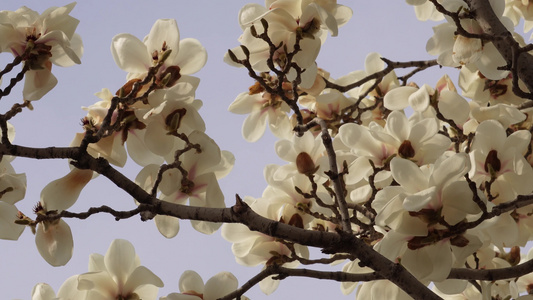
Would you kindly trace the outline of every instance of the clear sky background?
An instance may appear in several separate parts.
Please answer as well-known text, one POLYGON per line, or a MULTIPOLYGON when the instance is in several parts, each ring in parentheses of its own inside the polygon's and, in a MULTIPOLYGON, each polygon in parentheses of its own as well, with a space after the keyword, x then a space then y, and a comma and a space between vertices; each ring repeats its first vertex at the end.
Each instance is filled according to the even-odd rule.
MULTIPOLYGON (((26 111, 12 121, 17 133, 14 143, 34 147, 67 146, 77 132, 81 132, 80 119, 86 115, 80 106, 88 106, 99 100, 94 94, 104 88, 115 91, 125 83, 126 73, 116 66, 110 52, 111 39, 117 34, 127 32, 143 39, 158 18, 173 18, 177 20, 182 38, 191 37, 198 39, 207 50, 209 58, 206 66, 197 75, 201 80, 196 96, 205 102, 200 112, 206 122, 208 135, 214 139, 222 149, 233 152, 237 162, 231 174, 220 181, 228 206, 233 205, 235 193, 260 197, 266 185, 263 176, 263 167, 269 163, 281 163, 274 151, 274 139, 269 132, 257 143, 246 143, 241 135, 241 126, 245 116, 230 114, 226 109, 239 93, 247 90, 253 83, 245 70, 228 66, 221 60, 227 49, 238 46, 237 38, 242 33, 237 21, 238 9, 252 0, 128 1, 124 0, 96 1, 80 0, 71 14, 80 20, 77 32, 82 36, 85 50, 81 65, 68 68, 53 67, 53 72, 59 81, 55 89, 34 104, 35 111, 26 111)), ((142 263, 162 279, 166 286, 160 290, 160 297, 178 291, 178 280, 183 271, 190 269, 197 271, 205 281, 220 271, 231 271, 242 284, 258 272, 261 267, 250 268, 236 264, 231 249, 231 244, 222 239, 219 232, 208 237, 191 229, 189 221, 181 221, 181 230, 177 237, 168 240, 159 234, 153 221, 141 222, 138 217, 116 222, 111 215, 100 214, 85 220, 68 219, 74 238, 74 256, 65 267, 50 267, 39 255, 30 230, 26 230, 17 242, 0 240, 0 299, 29 299, 34 285, 39 282, 49 283, 57 292, 63 281, 72 275, 86 272, 90 253, 105 253, 113 239, 124 238, 133 243, 142 263)), ((364 67, 365 54, 375 51, 392 60, 398 61, 432 59, 425 51, 425 43, 431 36, 434 23, 417 21, 412 6, 396 0, 339 0, 339 3, 352 7, 354 15, 347 25, 339 29, 339 37, 328 37, 318 58, 318 66, 328 70, 336 78, 364 67)), ((69 169, 66 161, 38 161, 18 158, 12 163, 17 172, 28 174, 27 198, 17 204, 18 209, 30 216, 33 206, 38 202, 41 189, 49 182, 65 175, 69 169)), ((100 176, 86 187, 77 203, 68 210, 80 212, 104 204, 119 209, 128 210, 134 208, 133 199, 100 176)), ((271 299, 335 299, 343 297, 338 282, 290 278, 283 281, 271 299)), ((15 10, 23 4, 41 13, 50 6, 64 6, 68 1, 35 1, 1 0, 0 10, 15 10)), ((3 112, 22 97, 21 87, 0 102, 0 108, 3 112)), ((124 171, 128 177, 134 179, 140 168, 129 159, 124 171)), ((433 74, 414 80, 434 86, 440 76, 433 74)), ((265 295, 256 287, 245 294, 253 299, 265 299, 265 295)), ((0 57, 1 68, 12 59, 11 54, 3 53, 0 57)), ((4 78, 3 88, 8 78, 4 78)), ((346 299, 353 299, 353 294, 346 299)))

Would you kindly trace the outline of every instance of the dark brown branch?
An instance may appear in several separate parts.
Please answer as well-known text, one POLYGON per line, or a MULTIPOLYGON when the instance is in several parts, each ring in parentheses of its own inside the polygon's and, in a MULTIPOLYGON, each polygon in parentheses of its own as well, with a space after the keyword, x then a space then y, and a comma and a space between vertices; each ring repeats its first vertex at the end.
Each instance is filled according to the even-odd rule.
POLYGON ((452 269, 448 277, 450 279, 478 280, 493 281, 500 280, 513 279, 530 273, 533 269, 533 260, 526 261, 527 262, 510 267, 497 269, 478 269, 456 268, 452 269))
POLYGON ((343 86, 335 84, 324 79, 326 82, 326 87, 329 88, 335 89, 341 92, 346 92, 354 88, 358 87, 367 82, 374 79, 379 79, 385 77, 389 73, 395 69, 400 68, 412 68, 410 67, 425 68, 423 69, 433 66, 438 65, 437 60, 419 61, 399 62, 395 62, 382 57, 381 59, 387 63, 387 66, 381 71, 371 74, 356 82, 343 86))

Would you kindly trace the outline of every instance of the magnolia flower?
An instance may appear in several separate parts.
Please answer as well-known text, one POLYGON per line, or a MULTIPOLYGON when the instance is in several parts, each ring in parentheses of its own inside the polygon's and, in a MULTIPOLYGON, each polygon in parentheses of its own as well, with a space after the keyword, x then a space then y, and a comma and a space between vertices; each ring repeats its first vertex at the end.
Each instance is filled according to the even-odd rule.
MULTIPOLYGON (((41 192, 41 200, 34 210, 36 214, 41 214, 45 215, 49 212, 55 211, 60 212, 72 206, 77 200, 82 189, 92 178, 93 174, 93 170, 84 170, 73 168, 70 173, 63 177, 49 183, 41 192)), ((60 219, 40 222, 37 226, 35 240, 37 248, 42 257, 50 264, 54 266, 59 266, 64 265, 69 261, 72 256, 73 250, 73 240, 71 230, 67 223, 60 219)))
POLYGON ((111 46, 111 51, 116 64, 123 70, 128 72, 128 79, 143 79, 146 75, 149 68, 155 66, 160 60, 165 59, 163 64, 159 69, 156 75, 156 83, 167 88, 174 86, 183 75, 196 73, 204 66, 207 60, 207 54, 204 48, 198 40, 189 38, 180 41, 179 29, 175 20, 169 19, 159 19, 155 23, 147 37, 142 41, 130 34, 125 33, 114 36, 111 46))
MULTIPOLYGON (((459 79, 459 85, 463 91, 462 95, 473 100, 481 106, 485 106, 489 103, 491 106, 499 104, 520 105, 526 101, 526 99, 521 98, 512 92, 512 76, 510 74, 503 78, 498 80, 492 80, 479 73, 475 67, 471 65, 468 65, 461 68, 459 79)), ((520 79, 519 86, 523 89, 526 87, 520 79)))
POLYGON ((79 22, 78 20, 69 15, 76 3, 72 3, 62 7, 51 7, 40 15, 36 12, 26 7, 22 7, 15 11, 0 11, 0 34, 3 38, 0 42, 0 52, 10 51, 14 56, 21 56, 29 70, 25 75, 23 94, 25 100, 38 100, 54 87, 57 83, 56 77, 51 73, 52 63, 64 67, 81 63, 80 58, 83 51, 82 42, 80 36, 74 33, 79 22))
POLYGON ((384 237, 374 248, 390 260, 401 260, 402 264, 420 280, 435 281, 441 281, 445 280, 453 266, 462 266, 468 255, 476 251, 483 243, 474 235, 464 234, 458 237, 441 238, 438 233, 448 229, 439 223, 444 220, 448 226, 457 224, 471 215, 482 212, 475 200, 467 182, 461 178, 470 170, 470 162, 468 156, 462 152, 447 155, 443 155, 432 165, 418 166, 409 160, 396 157, 392 159, 390 165, 392 176, 399 186, 390 186, 378 191, 372 205, 378 213, 375 224, 384 229, 389 228, 384 237))
MULTIPOLYGON (((409 119, 400 111, 394 111, 389 114, 385 128, 373 122, 367 127, 352 123, 346 124, 341 127, 337 136, 343 144, 347 146, 357 157, 349 167, 349 175, 346 180, 346 184, 354 184, 370 175, 372 168, 368 160, 373 160, 375 166, 382 166, 394 155, 413 160, 419 166, 434 162, 451 144, 450 139, 438 133, 438 121, 433 118, 422 118, 417 114, 412 115, 409 119)), ((388 182, 391 174, 387 171, 378 172, 378 181, 388 182)))
POLYGON ((60 299, 101 300, 132 299, 154 300, 157 296, 158 288, 163 286, 161 279, 145 267, 140 265, 140 259, 136 254, 133 245, 126 240, 116 239, 111 244, 104 257, 99 254, 91 254, 89 262, 89 272, 69 278, 62 286, 58 294, 60 299))
MULTIPOLYGON (((144 166, 152 163, 161 164, 164 160, 149 150, 145 142, 146 130, 146 121, 139 116, 140 112, 144 112, 150 108, 149 106, 138 102, 124 110, 121 120, 117 120, 118 116, 118 109, 112 113, 111 122, 112 126, 120 121, 120 129, 101 139, 96 143, 90 143, 87 149, 88 153, 95 157, 104 157, 112 164, 123 167, 127 161, 126 146, 128 155, 139 165, 144 166)), ((103 121, 108 112, 113 96, 108 89, 103 89, 95 95, 102 100, 87 107, 82 108, 88 112, 86 117, 82 121, 85 130, 92 130, 96 131, 100 129, 103 121)), ((85 136, 85 133, 77 133, 70 146, 75 146, 79 145, 85 136)))
MULTIPOLYGON (((221 152, 215 142, 204 133, 199 131, 195 131, 187 137, 191 143, 200 145, 201 152, 191 149, 179 157, 181 170, 174 168, 164 172, 158 188, 161 192, 160 200, 178 204, 184 204, 188 201, 193 206, 225 208, 223 195, 217 180, 227 174, 233 165, 233 156, 228 152, 221 152)), ((154 218, 157 228, 165 237, 170 238, 175 237, 179 230, 179 219, 171 216, 158 215, 154 218)), ((159 170, 159 165, 148 165, 138 174, 135 180, 141 187, 150 192, 156 180, 159 170)), ((217 223, 198 221, 191 221, 194 228, 203 233, 210 234, 217 230, 221 224, 217 223)), ((172 154, 172 161, 175 159, 172 154)), ((166 158, 170 161, 170 157, 166 158)))
MULTIPOLYGON (((358 81, 368 76, 382 71, 386 68, 385 63, 381 58, 380 54, 376 52, 372 52, 367 55, 365 59, 365 69, 353 72, 338 79, 336 83, 340 85, 344 85, 358 81)), ((375 99, 384 97, 387 93, 400 86, 400 83, 394 70, 383 77, 376 87, 368 95, 371 100, 377 100, 375 99)), ((371 87, 375 84, 375 80, 371 80, 366 82, 359 87, 353 89, 347 92, 348 95, 356 99, 357 99, 371 87)))
MULTIPOLYGON (((246 47, 250 54, 250 63, 255 70, 262 72, 269 71, 270 67, 266 63, 271 54, 276 64, 283 70, 288 64, 287 56, 295 50, 297 42, 301 50, 297 51, 291 61, 297 64, 302 70, 302 81, 300 85, 304 88, 310 88, 314 83, 317 72, 315 61, 321 46, 325 38, 325 33, 322 28, 330 30, 333 36, 337 35, 338 27, 346 23, 352 14, 351 10, 345 6, 337 5, 335 1, 266 1, 266 8, 258 4, 247 4, 239 11, 239 22, 244 32, 239 39, 242 45, 246 47), (282 42, 285 47, 280 47, 275 53, 271 53, 269 44, 256 36, 266 31, 261 20, 267 21, 268 25, 267 34, 273 44, 279 46, 282 42)), ((230 50, 235 57, 244 58, 244 52, 240 46, 230 50)), ((296 79, 297 71, 292 67, 288 67, 288 81, 296 79)), ((227 54, 224 59, 229 65, 242 66, 232 60, 231 55, 227 54)))
POLYGON ((14 224, 17 219, 18 211, 14 204, 24 198, 26 190, 26 176, 24 173, 20 174, 16 174, 14 169, 10 163, 10 157, 6 155, 1 158, 0 165, 0 190, 2 194, 0 198, 0 239, 17 240, 24 230, 25 226, 14 224))
POLYGON ((495 120, 488 120, 481 123, 477 128, 475 136, 473 140, 470 155, 473 167, 469 174, 471 179, 476 182, 478 186, 484 185, 488 187, 487 182, 491 182, 490 187, 490 193, 491 201, 496 204, 513 200, 518 195, 530 194, 533 189, 533 169, 523 156, 526 152, 531 139, 531 133, 526 130, 520 130, 515 132, 508 136, 503 126, 495 120))
MULTIPOLYGON (((72 233, 68 224, 61 219, 59 219, 51 222, 47 221, 39 223, 36 230, 35 241, 38 250, 43 259, 53 266, 63 266, 71 259, 73 251, 73 242, 72 233)), ((41 210, 37 213, 46 213, 46 211, 41 210)))
POLYGON ((277 141, 275 145, 276 152, 279 157, 289 163, 278 168, 273 175, 273 179, 276 181, 282 181, 299 173, 308 175, 315 174, 322 175, 324 170, 318 172, 319 166, 323 165, 319 161, 324 155, 325 150, 321 136, 314 137, 313 132, 307 131, 303 136, 299 137, 295 135, 290 139, 285 139, 277 141))
MULTIPOLYGON (((210 278, 205 284, 200 276, 195 271, 187 270, 181 276, 179 280, 179 287, 180 293, 171 293, 165 297, 161 297, 160 300, 214 300, 222 297, 234 291, 238 288, 238 282, 236 277, 230 272, 221 272, 210 278)), ((246 296, 241 296, 241 299, 248 300, 246 296)))
MULTIPOLYGON (((476 38, 469 38, 462 35, 455 34, 457 28, 452 18, 446 17, 448 22, 438 25, 433 28, 434 34, 427 44, 426 49, 429 54, 438 56, 437 61, 442 65, 456 67, 463 65, 474 64, 476 68, 486 77, 490 79, 497 80, 506 77, 509 72, 497 68, 507 63, 492 43, 476 38)), ((509 19, 505 17, 501 17, 504 9, 504 1, 499 1, 491 0, 490 4, 502 23, 512 32, 512 25, 509 19)), ((477 21, 470 19, 461 19, 461 25, 466 31, 473 34, 479 34, 483 33, 477 21)), ((464 1, 460 0, 448 1, 442 4, 449 11, 456 12, 462 8, 467 9, 468 7, 464 1)))
POLYGON ((426 84, 422 88, 418 88, 413 86, 403 86, 392 90, 384 96, 384 105, 387 109, 392 110, 401 110, 405 109, 408 105, 412 107, 415 111, 419 112, 423 112, 428 108, 430 100, 430 94, 434 94, 434 90, 426 84))
POLYGON ((233 113, 240 114, 249 114, 244 121, 242 128, 242 134, 245 139, 250 142, 254 142, 261 138, 266 128, 267 119, 271 130, 276 136, 283 137, 291 126, 288 115, 289 110, 289 106, 278 97, 267 92, 254 94, 245 92, 238 95, 234 102, 229 106, 228 110, 233 113))
POLYGON ((160 156, 168 155, 176 147, 179 142, 176 136, 177 133, 189 135, 194 131, 205 132, 205 123, 198 111, 202 105, 202 101, 194 98, 194 94, 198 81, 194 82, 186 82, 186 80, 194 77, 190 77, 182 81, 177 84, 189 85, 195 89, 186 94, 176 93, 179 89, 173 89, 166 91, 158 90, 151 94, 148 99, 151 109, 146 111, 141 120, 147 124, 144 136, 144 143, 149 150, 153 153, 160 156))
MULTIPOLYGON (((250 231, 245 225, 236 223, 224 223, 221 232, 223 238, 233 243, 232 247, 232 251, 238 263, 247 266, 255 266, 261 264, 269 265, 273 263, 281 264, 285 267, 295 267, 299 264, 298 261, 286 262, 284 258, 292 256, 292 252, 285 243, 281 242, 275 238, 256 231, 250 231)), ((250 197, 245 197, 244 201, 257 213, 267 218, 274 220, 279 220, 278 213, 270 209, 268 201, 261 201, 262 199, 254 199, 250 197)), ((267 278, 260 282, 260 288, 264 293, 269 294, 273 292, 279 284, 279 280, 274 280, 267 278)), ((307 247, 298 244, 294 244, 294 250, 298 256, 305 258, 309 258, 309 251, 307 247)))
MULTIPOLYGON (((243 265, 252 266, 260 264, 268 264, 272 262, 276 259, 282 259, 283 255, 291 256, 291 252, 284 243, 279 242, 274 238, 256 231, 251 231, 244 225, 236 223, 224 223, 221 232, 223 238, 233 243, 232 250, 238 263, 243 265)), ((279 220, 279 215, 275 212, 269 209, 268 201, 260 201, 263 199, 254 199, 250 197, 245 197, 244 201, 248 203, 255 212, 263 216, 273 220, 279 220)), ((308 251, 306 246, 295 245, 296 251, 303 257, 308 257, 308 251)), ((284 266, 295 266, 299 263, 296 261, 284 264, 284 266)))
MULTIPOLYGON (((333 205, 333 200, 331 196, 321 184, 313 191, 313 186, 307 175, 297 173, 287 178, 280 180, 275 180, 274 176, 278 171, 280 167, 272 164, 266 166, 264 171, 266 180, 269 185, 263 192, 261 201, 268 203, 270 213, 277 216, 272 218, 287 224, 305 229, 312 228, 314 217, 307 213, 302 212, 302 208, 313 212, 328 216, 332 216, 332 211, 317 204, 314 199, 303 196, 299 191, 309 194, 314 191, 321 201, 327 205, 333 205)), ((318 182, 326 180, 317 179, 318 182)))
POLYGON ((512 21, 514 26, 516 26, 521 22, 519 21, 524 21, 524 25, 523 30, 524 33, 530 31, 533 27, 533 10, 528 0, 506 0, 505 3, 505 9, 503 15, 507 17, 512 21))

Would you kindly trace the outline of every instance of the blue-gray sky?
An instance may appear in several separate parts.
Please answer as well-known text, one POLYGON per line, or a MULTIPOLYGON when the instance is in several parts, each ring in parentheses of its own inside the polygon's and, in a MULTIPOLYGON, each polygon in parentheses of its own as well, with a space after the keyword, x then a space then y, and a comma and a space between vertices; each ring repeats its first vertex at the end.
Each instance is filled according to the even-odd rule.
MULTIPOLYGON (((205 102, 200 112, 207 124, 207 132, 221 148, 233 152, 237 159, 232 172, 220 182, 228 206, 233 204, 235 194, 259 197, 266 185, 263 176, 263 166, 269 163, 281 163, 274 151, 274 138, 268 133, 257 143, 246 143, 241 136, 241 126, 245 116, 230 114, 226 109, 237 95, 253 84, 244 70, 228 66, 221 61, 225 51, 238 45, 237 39, 241 33, 236 17, 241 6, 251 1, 182 0, 178 1, 136 1, 114 0, 110 1, 79 1, 71 14, 80 20, 77 32, 82 36, 85 50, 81 65, 68 68, 53 67, 59 82, 54 90, 34 104, 35 111, 26 111, 12 121, 17 132, 15 143, 34 147, 67 146, 77 132, 81 132, 80 120, 86 114, 81 108, 100 100, 93 95, 105 87, 114 92, 124 84, 126 73, 116 66, 110 52, 110 43, 113 36, 126 31, 142 39, 158 18, 173 18, 177 20, 182 38, 191 37, 198 39, 207 50, 209 58, 205 67, 196 76, 202 78, 196 96, 205 102)), ((33 286, 39 282, 49 283, 57 293, 62 282, 72 275, 86 272, 90 253, 104 254, 114 238, 125 238, 133 243, 142 262, 165 282, 165 287, 160 290, 160 296, 178 291, 178 279, 182 272, 188 269, 196 270, 205 280, 223 270, 234 272, 241 285, 261 269, 239 266, 234 260, 230 243, 221 238, 219 232, 207 237, 191 229, 188 221, 181 221, 181 230, 177 237, 169 240, 160 235, 153 222, 142 222, 137 218, 115 222, 110 215, 97 215, 85 221, 67 219, 74 236, 74 255, 67 266, 55 268, 48 265, 38 254, 32 233, 27 229, 17 242, 0 241, 0 293, 2 299, 29 299, 33 286)), ((416 21, 413 9, 402 1, 383 0, 367 1, 362 0, 342 1, 338 3, 350 6, 355 14, 347 25, 341 28, 338 37, 328 37, 318 58, 319 66, 331 72, 334 78, 362 68, 367 53, 375 51, 392 60, 415 60, 432 58, 425 52, 426 40, 431 37, 433 23, 416 21)), ((18 208, 28 215, 39 198, 40 190, 49 182, 65 175, 68 171, 67 161, 37 161, 18 158, 12 163, 18 173, 26 173, 28 177, 27 198, 17 204, 18 208)), ((93 206, 107 205, 121 209, 132 209, 133 199, 100 176, 88 185, 70 211, 82 211, 93 206)), ((338 282, 333 282, 290 278, 282 282, 272 299, 315 299, 338 298, 342 296, 338 282)), ((62 6, 69 3, 65 1, 36 1, 2 0, 0 10, 15 10, 23 4, 39 12, 50 6, 62 6)), ((23 97, 19 88, 8 97, 1 100, 0 109, 4 110, 23 97)), ((129 160, 124 172, 133 180, 140 168, 129 160)), ((266 298, 256 286, 247 295, 253 299, 266 298)), ((1 53, 0 60, 2 64, 13 58, 9 53, 1 53)), ((433 86, 439 78, 432 76, 423 82, 433 86)))

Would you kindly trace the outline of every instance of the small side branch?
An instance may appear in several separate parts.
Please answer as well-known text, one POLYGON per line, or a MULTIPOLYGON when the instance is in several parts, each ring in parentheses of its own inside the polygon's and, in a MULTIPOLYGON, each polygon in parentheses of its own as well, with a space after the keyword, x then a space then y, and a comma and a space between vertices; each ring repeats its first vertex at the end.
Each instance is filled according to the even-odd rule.
POLYGON ((339 211, 341 216, 341 220, 342 230, 347 233, 351 234, 352 232, 350 218, 344 192, 345 190, 344 183, 342 175, 338 171, 336 155, 333 146, 331 136, 328 131, 328 127, 325 121, 319 118, 315 118, 304 126, 297 126, 296 130, 298 134, 301 134, 310 128, 314 127, 316 125, 320 125, 323 143, 326 149, 329 161, 329 170, 326 174, 333 181, 336 196, 336 200, 339 207, 339 211))

